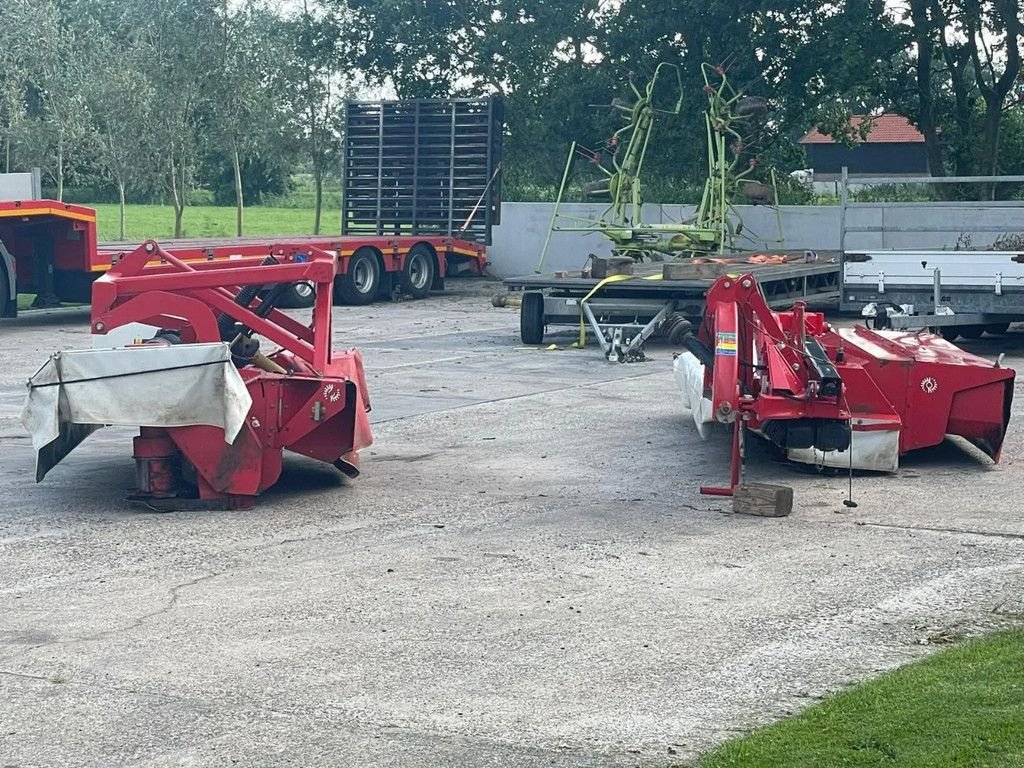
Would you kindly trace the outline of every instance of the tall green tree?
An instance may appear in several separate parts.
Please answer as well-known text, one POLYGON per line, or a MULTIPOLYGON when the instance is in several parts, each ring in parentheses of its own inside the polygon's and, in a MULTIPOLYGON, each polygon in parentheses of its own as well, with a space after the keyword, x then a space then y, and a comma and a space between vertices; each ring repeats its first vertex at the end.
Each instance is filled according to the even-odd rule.
POLYGON ((912 30, 914 46, 908 58, 915 74, 914 89, 896 97, 903 112, 918 124, 926 140, 933 175, 945 175, 949 166, 957 175, 996 174, 1000 172, 1000 146, 1005 112, 1019 103, 1016 94, 1021 82, 1024 29, 1023 11, 1017 0, 911 0, 904 18, 912 30))
POLYGON ((610 100, 613 84, 620 73, 601 65, 606 46, 604 25, 615 13, 615 4, 597 0, 447 0, 439 3, 428 0, 351 0, 349 4, 356 22, 347 29, 358 64, 374 82, 391 89, 400 97, 443 97, 494 94, 505 99, 508 128, 503 168, 506 189, 528 186, 533 178, 547 185, 556 184, 571 140, 610 129, 609 115, 592 107, 610 100))
POLYGON ((94 149, 94 131, 87 103, 89 50, 94 41, 88 25, 78 24, 79 19, 68 15, 67 10, 52 0, 40 0, 30 4, 25 22, 33 31, 34 39, 40 43, 28 59, 26 98, 26 111, 28 119, 21 124, 20 141, 32 163, 41 166, 54 183, 58 200, 63 200, 66 180, 73 176, 77 164, 87 159, 94 149))
POLYGON ((107 38, 101 48, 92 68, 87 100, 95 126, 96 162, 106 180, 116 187, 119 209, 119 239, 126 239, 126 199, 129 188, 146 188, 154 185, 153 170, 157 157, 153 127, 154 89, 144 72, 139 49, 120 47, 113 38, 107 38))
POLYGON ((149 0, 144 3, 136 1, 126 6, 124 23, 133 33, 145 61, 145 73, 154 90, 153 128, 157 151, 155 157, 174 209, 175 237, 182 237, 184 212, 194 180, 203 128, 202 117, 208 112, 211 95, 215 92, 218 75, 217 49, 221 42, 221 27, 218 16, 219 4, 213 0, 149 0))
POLYGON ((5 172, 13 171, 16 140, 27 118, 25 102, 29 80, 29 64, 34 41, 38 40, 38 31, 32 22, 34 16, 32 3, 28 0, 11 0, 5 6, 4 21, 0 26, 0 152, 0 167, 5 172))
POLYGON ((284 97, 291 131, 309 162, 313 177, 315 193, 313 232, 319 234, 322 224, 323 193, 324 181, 339 160, 341 112, 344 100, 353 94, 353 79, 351 75, 351 50, 342 34, 343 27, 352 21, 346 16, 346 9, 329 2, 303 0, 297 12, 289 17, 283 27, 284 48, 281 56, 276 88, 284 97))
POLYGON ((218 16, 220 27, 219 44, 216 50, 217 68, 208 102, 210 130, 206 135, 229 157, 233 175, 234 199, 236 210, 236 234, 242 236, 244 226, 244 195, 243 170, 261 151, 272 152, 268 138, 274 136, 283 119, 282 99, 276 88, 275 77, 285 52, 281 44, 284 23, 262 0, 245 0, 239 5, 223 0, 218 16))

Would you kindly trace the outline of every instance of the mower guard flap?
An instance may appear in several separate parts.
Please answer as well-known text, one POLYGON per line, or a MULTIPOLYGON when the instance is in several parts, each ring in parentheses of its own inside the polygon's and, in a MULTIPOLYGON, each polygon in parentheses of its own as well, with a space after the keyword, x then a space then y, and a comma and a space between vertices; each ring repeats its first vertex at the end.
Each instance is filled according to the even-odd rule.
POLYGON ((55 354, 28 380, 29 391, 20 418, 31 435, 36 457, 36 483, 93 432, 105 425, 171 427, 206 425, 223 428, 225 442, 232 443, 242 428, 253 401, 232 360, 228 345, 223 343, 196 344, 74 351, 55 354))

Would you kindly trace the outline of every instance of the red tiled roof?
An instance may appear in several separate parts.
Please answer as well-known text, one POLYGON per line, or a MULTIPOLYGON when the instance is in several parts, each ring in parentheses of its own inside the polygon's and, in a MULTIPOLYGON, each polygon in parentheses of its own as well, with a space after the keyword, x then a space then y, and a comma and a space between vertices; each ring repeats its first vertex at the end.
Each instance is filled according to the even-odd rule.
MULTIPOLYGON (((865 143, 924 143, 924 137, 905 117, 897 115, 879 115, 874 118, 871 130, 865 143)), ((815 127, 800 140, 800 144, 831 144, 835 142, 831 137, 818 131, 815 127)), ((864 120, 864 116, 854 116, 851 120, 852 127, 857 129, 864 120)))

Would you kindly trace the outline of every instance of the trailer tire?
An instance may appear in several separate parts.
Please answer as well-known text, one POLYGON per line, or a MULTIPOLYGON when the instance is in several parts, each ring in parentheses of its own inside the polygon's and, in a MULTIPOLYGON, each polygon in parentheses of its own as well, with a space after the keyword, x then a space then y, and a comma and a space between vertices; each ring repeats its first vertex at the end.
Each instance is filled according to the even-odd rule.
POLYGON ((958 326, 949 325, 951 326, 941 326, 936 330, 943 339, 951 343, 955 341, 960 336, 961 328, 958 326))
POLYGON ((520 319, 521 340, 523 344, 536 345, 542 344, 545 330, 544 303, 543 293, 532 291, 523 293, 521 304, 520 319))
POLYGON ((381 281, 382 267, 376 253, 371 247, 358 248, 349 261, 346 272, 337 276, 335 280, 335 294, 341 299, 341 303, 352 305, 366 305, 372 303, 377 295, 381 281))
POLYGON ((308 308, 314 305, 315 299, 315 289, 313 285, 307 282, 298 282, 292 284, 285 290, 281 294, 276 303, 277 306, 283 308, 308 308))
POLYGON ((981 338, 985 330, 985 326, 979 325, 965 325, 959 327, 959 332, 962 337, 969 340, 976 340, 981 338))
POLYGON ((411 248, 406 257, 402 270, 398 276, 399 282, 402 292, 415 299, 422 299, 429 296, 434 280, 436 269, 436 264, 434 254, 430 248, 423 244, 417 244, 411 248))
POLYGON ((987 334, 994 335, 1004 335, 1008 332, 1010 324, 1009 322, 1004 322, 1000 323, 995 323, 987 324, 984 329, 987 334))
POLYGON ((12 311, 13 307, 10 304, 11 300, 8 294, 9 290, 9 284, 7 275, 7 271, 2 259, 0 259, 0 318, 14 315, 12 311))

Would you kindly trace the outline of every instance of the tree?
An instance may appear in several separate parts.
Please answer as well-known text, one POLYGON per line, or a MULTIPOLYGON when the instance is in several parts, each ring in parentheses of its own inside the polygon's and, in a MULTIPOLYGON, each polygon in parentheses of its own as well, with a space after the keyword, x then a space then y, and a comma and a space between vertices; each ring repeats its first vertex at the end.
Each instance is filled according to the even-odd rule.
POLYGON ((393 89, 399 97, 451 97, 496 94, 505 99, 508 130, 503 171, 505 189, 539 180, 548 185, 557 185, 571 140, 611 129, 610 114, 593 109, 595 103, 609 103, 619 71, 599 64, 605 52, 604 25, 615 13, 614 4, 597 0, 500 0, 449 0, 443 4, 426 0, 350 0, 356 23, 349 26, 349 42, 359 66, 376 83, 393 89))
POLYGON ((279 48, 281 21, 259 0, 249 0, 234 7, 225 0, 219 11, 220 35, 218 73, 209 103, 211 135, 230 157, 233 174, 234 201, 236 206, 236 234, 243 235, 244 200, 243 167, 249 164, 283 119, 274 86, 274 72, 283 52, 279 48))
POLYGON ((22 23, 38 36, 27 41, 33 48, 25 101, 27 115, 34 123, 20 131, 20 157, 32 157, 49 168, 61 194, 60 175, 76 174, 81 178, 109 183, 121 202, 121 228, 123 237, 125 197, 130 186, 140 190, 155 188, 158 167, 154 163, 157 112, 153 109, 154 87, 149 72, 153 68, 154 57, 151 8, 142 0, 124 4, 117 0, 47 0, 41 3, 27 3, 31 17, 22 23))
MULTIPOLYGON (((261 137, 261 142, 252 153, 241 162, 241 182, 245 203, 249 206, 262 204, 267 196, 284 197, 291 189, 291 174, 298 165, 295 153, 291 151, 292 137, 283 132, 261 137)), ((235 171, 232 160, 217 148, 210 148, 197 172, 203 183, 212 192, 215 205, 234 205, 236 200, 235 181, 235 171)))
POLYGON ((90 83, 87 100, 96 130, 96 161, 105 178, 116 187, 119 206, 119 239, 126 239, 126 195, 129 187, 151 183, 154 154, 154 138, 152 129, 154 89, 145 74, 140 50, 133 46, 120 44, 113 36, 102 36, 97 43, 95 56, 90 67, 90 83))
POLYGON ((151 0, 147 3, 132 3, 125 9, 125 27, 133 30, 146 65, 145 73, 153 88, 154 109, 153 116, 154 136, 159 158, 163 165, 162 174, 174 208, 175 237, 183 236, 183 217, 194 178, 202 127, 201 118, 206 109, 217 78, 215 51, 220 43, 218 15, 218 7, 213 0, 151 0))
POLYGON ((24 0, 13 0, 6 5, 4 23, 0 25, 0 141, 2 145, 2 155, 0 159, 4 172, 11 172, 13 167, 15 140, 19 134, 26 119, 25 100, 29 77, 28 72, 29 51, 36 33, 30 22, 32 6, 24 0))
POLYGON ((300 11, 285 22, 285 41, 278 87, 287 99, 292 135, 297 137, 310 163, 315 185, 315 195, 313 231, 318 235, 321 229, 324 179, 338 158, 340 111, 345 98, 352 94, 351 81, 348 77, 348 52, 341 31, 345 19, 343 10, 311 0, 303 0, 300 11))
POLYGON ((65 182, 74 172, 76 162, 85 158, 91 150, 94 136, 92 123, 85 97, 88 76, 87 53, 92 40, 89 34, 69 23, 58 5, 51 0, 32 3, 24 22, 39 42, 28 61, 27 113, 29 120, 21 125, 21 139, 36 163, 43 167, 56 185, 58 199, 63 200, 65 182))
POLYGON ((660 61, 678 64, 683 72, 683 114, 658 120, 645 166, 651 176, 700 182, 707 171, 703 114, 706 104, 703 64, 723 65, 732 83, 770 100, 774 110, 748 153, 790 163, 798 162, 795 138, 812 123, 846 126, 850 113, 883 107, 885 99, 873 92, 893 75, 890 63, 904 44, 904 36, 885 15, 885 0, 845 0, 824 4, 816 0, 623 0, 613 3, 596 0, 447 0, 444 4, 422 0, 349 0, 359 22, 351 27, 360 66, 379 82, 392 84, 398 95, 415 97, 497 93, 506 98, 508 127, 504 171, 507 190, 510 177, 557 184, 571 139, 581 140, 597 149, 616 126, 611 111, 593 109, 619 95, 628 96, 627 77, 647 81, 660 61))
POLYGON ((704 108, 702 62, 724 67, 732 84, 767 100, 771 110, 750 151, 760 159, 762 177, 774 163, 790 168, 803 161, 796 140, 814 124, 839 137, 847 133, 852 113, 868 113, 886 105, 885 87, 892 74, 891 60, 905 45, 901 31, 885 16, 885 0, 839 0, 833 3, 803 0, 624 0, 619 16, 612 21, 616 27, 609 58, 636 69, 649 68, 649 59, 679 62, 683 69, 686 111, 680 120, 659 132, 661 143, 654 156, 663 165, 693 179, 701 178, 706 166, 701 112, 704 108))
POLYGON ((904 112, 918 124, 926 140, 932 175, 946 175, 946 146, 952 157, 953 168, 957 175, 973 175, 976 170, 992 176, 999 172, 999 149, 1004 112, 1015 102, 1014 95, 1021 72, 1021 48, 1024 44, 1024 23, 1021 19, 1021 9, 1016 0, 911 0, 906 16, 913 30, 916 88, 910 99, 904 99, 904 112), (980 154, 974 150, 979 146, 983 148, 980 154))

